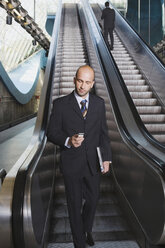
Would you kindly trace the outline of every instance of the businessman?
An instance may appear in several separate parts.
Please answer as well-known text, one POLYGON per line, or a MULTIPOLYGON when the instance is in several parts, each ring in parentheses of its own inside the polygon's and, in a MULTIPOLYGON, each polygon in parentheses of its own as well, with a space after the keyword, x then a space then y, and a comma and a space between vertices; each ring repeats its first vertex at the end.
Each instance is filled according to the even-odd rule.
POLYGON ((104 21, 104 37, 107 44, 109 45, 108 38, 108 34, 110 35, 111 45, 110 44, 110 49, 113 50, 114 42, 113 32, 115 24, 115 12, 113 8, 112 10, 109 6, 109 2, 107 2, 109 1, 105 2, 105 9, 103 9, 101 19, 105 20, 104 21))
POLYGON ((75 90, 69 95, 59 98, 54 101, 52 113, 50 119, 48 130, 48 140, 61 147, 61 161, 60 168, 64 178, 65 187, 70 223, 73 238, 74 248, 85 248, 86 241, 91 246, 95 245, 92 236, 92 227, 99 195, 100 171, 96 147, 100 147, 102 152, 104 173, 108 172, 111 161, 111 153, 109 140, 107 132, 104 99, 90 93, 90 91, 94 84, 94 71, 89 65, 84 65, 79 67, 74 78, 75 90))

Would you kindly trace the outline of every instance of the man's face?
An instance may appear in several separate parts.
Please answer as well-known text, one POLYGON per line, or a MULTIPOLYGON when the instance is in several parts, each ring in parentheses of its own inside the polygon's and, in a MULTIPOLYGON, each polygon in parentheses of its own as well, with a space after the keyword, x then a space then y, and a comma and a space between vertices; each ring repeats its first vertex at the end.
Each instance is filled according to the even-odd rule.
POLYGON ((83 98, 85 99, 88 93, 93 86, 94 84, 94 75, 93 71, 88 68, 80 68, 77 74, 77 77, 74 78, 75 89, 77 94, 83 98))

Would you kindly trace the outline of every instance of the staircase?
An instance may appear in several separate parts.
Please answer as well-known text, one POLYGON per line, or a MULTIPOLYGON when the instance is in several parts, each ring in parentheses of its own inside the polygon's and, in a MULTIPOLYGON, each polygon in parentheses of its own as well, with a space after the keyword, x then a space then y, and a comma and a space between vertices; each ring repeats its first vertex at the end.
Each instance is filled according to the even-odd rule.
MULTIPOLYGON (((55 70, 53 94, 53 99, 59 96, 60 97, 70 93, 74 89, 73 78, 78 67, 83 64, 87 63, 87 56, 85 48, 85 45, 78 17, 77 9, 75 4, 65 4, 63 8, 62 20, 60 34, 60 39, 58 47, 58 51, 55 70)), ((113 179, 111 173, 106 175, 102 176, 101 180, 100 197, 99 203, 97 209, 93 227, 93 236, 96 242, 95 247, 103 248, 112 245, 117 248, 120 247, 135 248, 139 247, 133 239, 132 235, 118 204, 118 201, 115 195, 113 179)), ((59 170, 59 152, 56 157, 56 166, 57 164, 56 172, 55 187, 53 212, 51 225, 49 235, 49 241, 48 248, 73 248, 72 239, 68 215, 63 178, 59 170)), ((106 90, 101 81, 100 86, 97 85, 98 90, 96 92, 101 96, 103 96, 106 90)), ((107 107, 108 100, 105 99, 107 107)))

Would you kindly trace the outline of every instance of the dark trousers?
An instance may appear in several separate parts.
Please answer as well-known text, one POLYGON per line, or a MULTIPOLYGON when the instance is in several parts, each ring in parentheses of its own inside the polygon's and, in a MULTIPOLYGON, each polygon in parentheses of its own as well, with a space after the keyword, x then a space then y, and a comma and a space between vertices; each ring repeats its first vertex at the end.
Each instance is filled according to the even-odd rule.
POLYGON ((92 175, 89 169, 88 165, 87 163, 84 167, 83 173, 81 175, 77 176, 74 175, 64 176, 65 187, 67 200, 68 209, 71 229, 73 238, 73 241, 76 248, 85 248, 85 232, 91 232, 97 204, 99 196, 100 179, 100 175, 99 171, 96 175, 92 175))
POLYGON ((114 42, 113 32, 113 28, 104 28, 104 37, 107 44, 109 44, 108 41, 108 35, 109 33, 111 44, 111 48, 113 48, 114 42))

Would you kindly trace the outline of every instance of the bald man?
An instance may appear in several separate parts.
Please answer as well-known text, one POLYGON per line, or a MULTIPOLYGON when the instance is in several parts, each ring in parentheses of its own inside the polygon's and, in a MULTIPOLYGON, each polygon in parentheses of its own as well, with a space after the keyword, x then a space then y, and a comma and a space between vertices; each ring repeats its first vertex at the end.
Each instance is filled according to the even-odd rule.
POLYGON ((109 165, 111 162, 111 153, 109 140, 107 130, 105 114, 105 105, 103 99, 90 93, 90 91, 94 85, 94 70, 87 65, 79 67, 74 78, 75 90, 69 95, 56 99, 54 102, 48 130, 48 140, 61 147, 61 161, 60 168, 64 178, 65 187, 70 223, 73 238, 74 248, 85 248, 86 241, 91 247, 94 243, 91 232, 99 195, 100 175, 100 168, 97 153, 97 147, 100 147, 102 152, 104 173, 109 172, 109 165))

